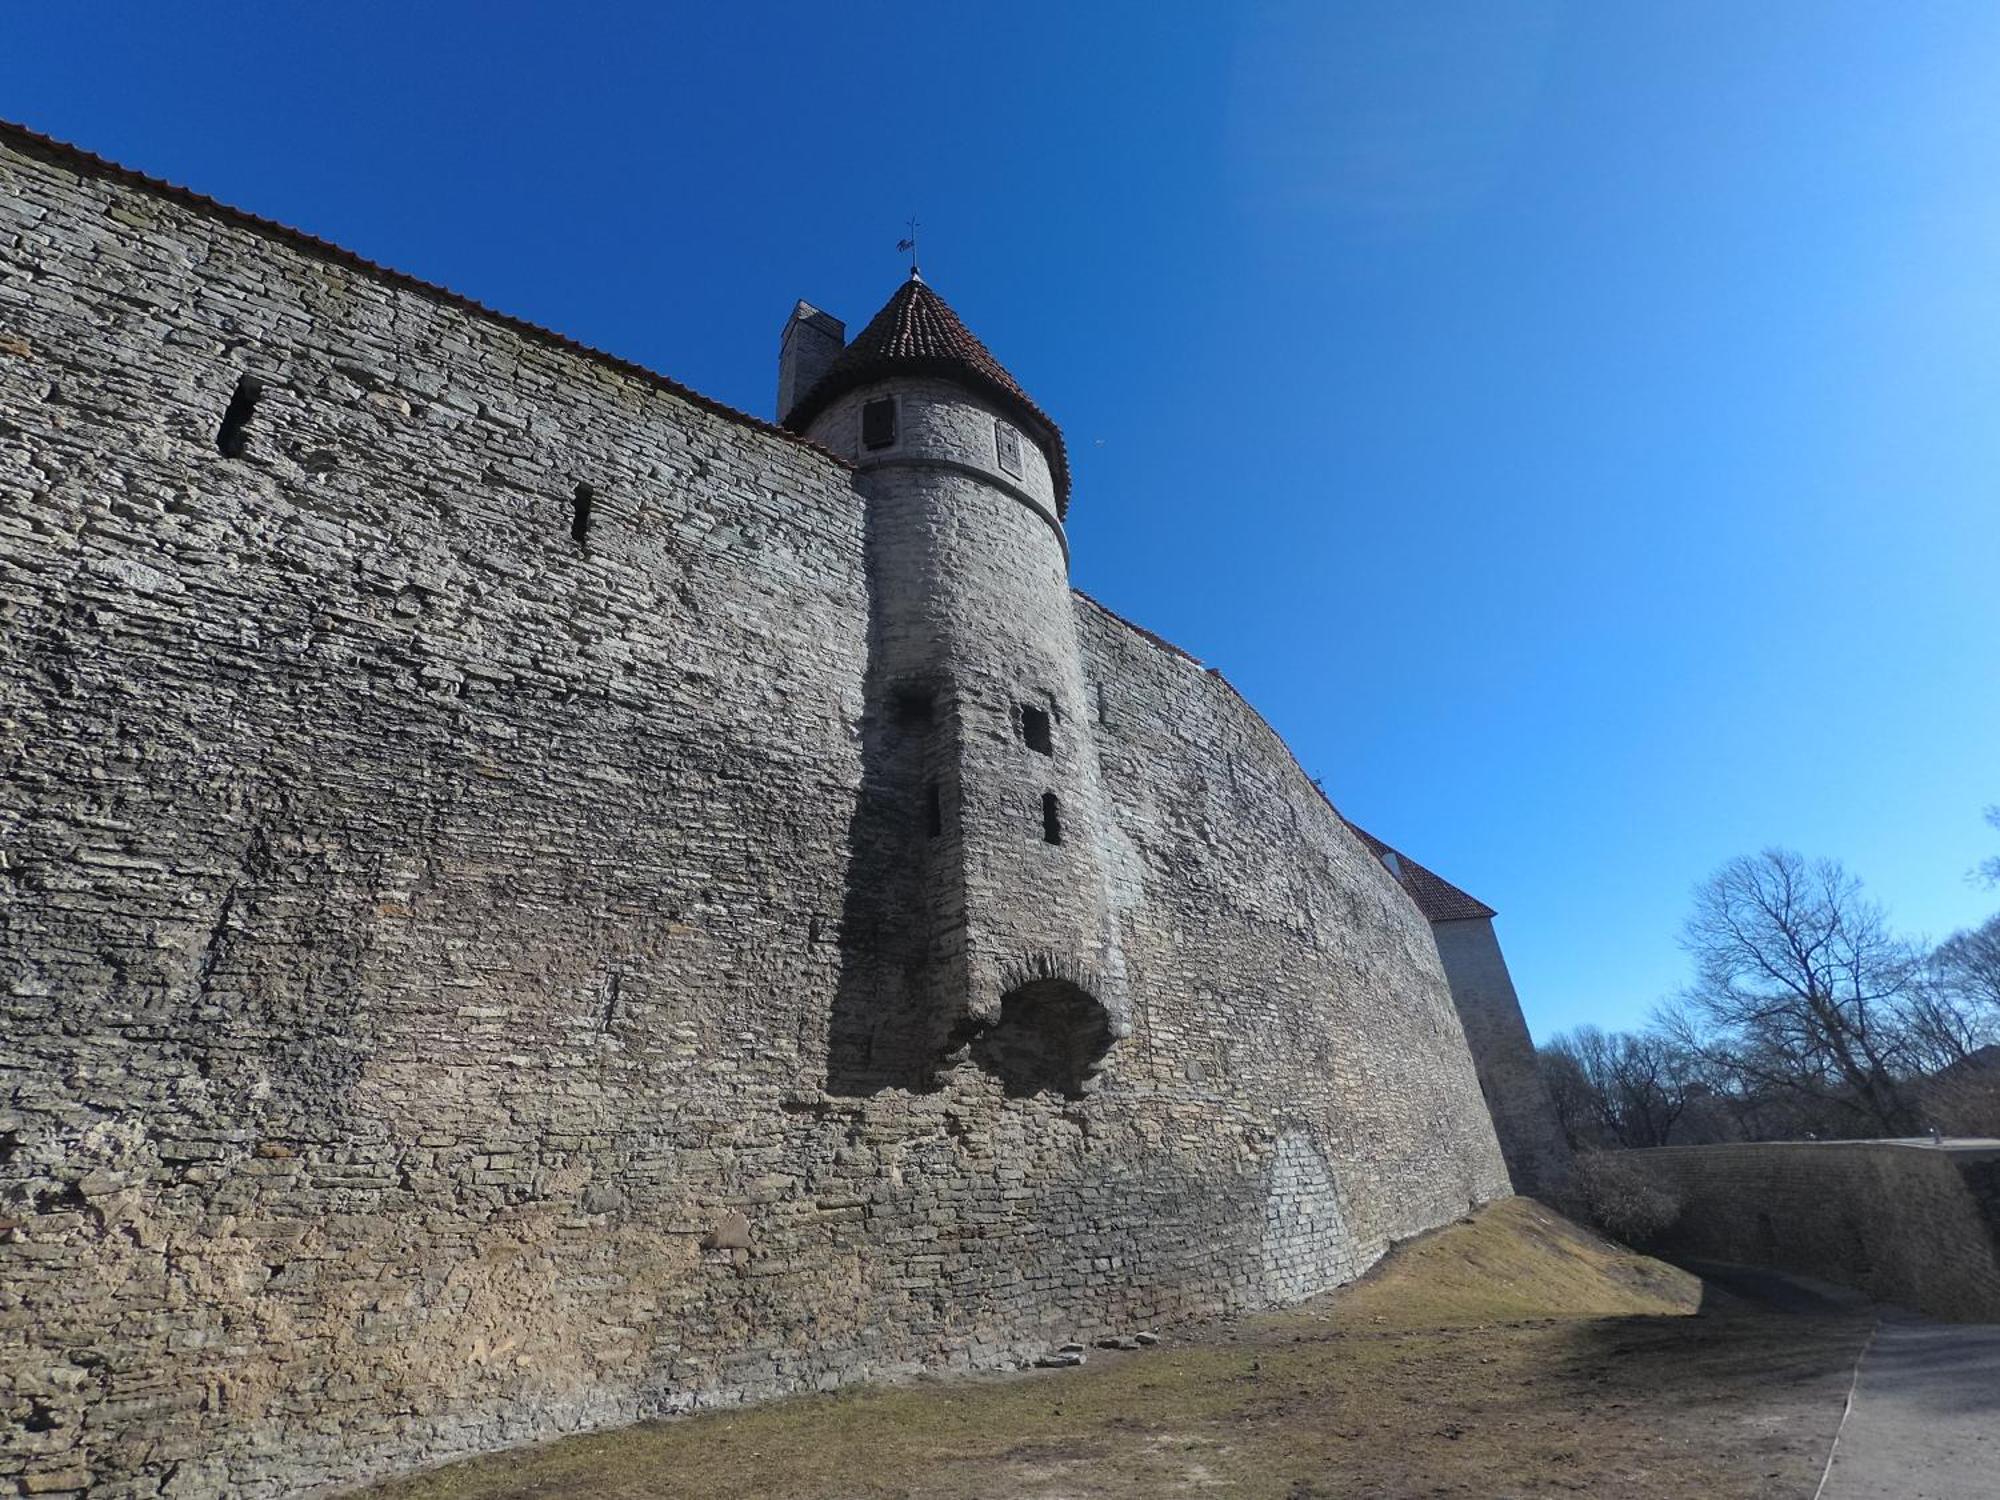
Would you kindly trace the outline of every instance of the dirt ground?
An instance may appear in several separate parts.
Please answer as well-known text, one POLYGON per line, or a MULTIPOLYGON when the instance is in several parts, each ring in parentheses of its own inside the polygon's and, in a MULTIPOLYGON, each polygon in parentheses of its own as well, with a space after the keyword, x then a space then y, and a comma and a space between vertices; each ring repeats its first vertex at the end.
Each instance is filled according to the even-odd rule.
POLYGON ((650 1500, 751 1496, 764 1500, 938 1497, 956 1500, 1056 1500, 1197 1495, 1279 1500, 1583 1495, 1622 1500, 1806 1500, 1817 1485, 1870 1317, 1851 1311, 1786 1312, 1745 1300, 1581 1231, 1539 1205, 1517 1198, 1399 1248, 1363 1282, 1279 1314, 1169 1334, 1159 1347, 1131 1353, 1093 1352, 1085 1368, 867 1389, 656 1423, 476 1460, 366 1491, 369 1500, 650 1500))

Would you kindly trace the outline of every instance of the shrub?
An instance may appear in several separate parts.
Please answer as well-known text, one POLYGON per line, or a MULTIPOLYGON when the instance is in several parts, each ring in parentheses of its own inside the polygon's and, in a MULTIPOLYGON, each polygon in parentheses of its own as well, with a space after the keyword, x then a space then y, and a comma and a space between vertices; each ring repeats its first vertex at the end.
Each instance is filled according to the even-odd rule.
POLYGON ((1634 1245, 1650 1241, 1672 1226, 1678 1218, 1682 1207, 1679 1195, 1656 1182, 1620 1152, 1579 1153, 1574 1164, 1574 1189, 1595 1226, 1615 1238, 1634 1245))

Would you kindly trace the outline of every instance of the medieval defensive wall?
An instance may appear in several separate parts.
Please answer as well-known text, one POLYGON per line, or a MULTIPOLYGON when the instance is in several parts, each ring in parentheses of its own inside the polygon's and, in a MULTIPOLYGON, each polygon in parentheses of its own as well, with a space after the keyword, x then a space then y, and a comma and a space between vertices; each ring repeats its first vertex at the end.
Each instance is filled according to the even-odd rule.
POLYGON ((1509 1190, 1508 1176, 1429 925, 1403 888, 1222 678, 1068 588, 1061 439, 1005 388, 944 371, 866 371, 797 434, 302 235, 10 127, 0 137, 0 1439, 0 1480, 30 1493, 113 1497, 316 1494, 478 1450, 690 1408, 923 1370, 1000 1367, 1072 1340, 1300 1297, 1357 1275, 1391 1244, 1509 1190), (905 404, 901 466, 859 450, 861 406, 889 391, 905 404), (1027 449, 968 457, 1005 422, 1027 449))

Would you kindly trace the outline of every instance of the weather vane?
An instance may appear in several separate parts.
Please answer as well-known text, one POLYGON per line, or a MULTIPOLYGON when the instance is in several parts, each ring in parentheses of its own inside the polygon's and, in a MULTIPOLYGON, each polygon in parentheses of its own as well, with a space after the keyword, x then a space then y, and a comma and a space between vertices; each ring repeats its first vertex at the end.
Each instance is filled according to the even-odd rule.
POLYGON ((919 279, 917 252, 917 235, 920 225, 917 217, 913 216, 906 221, 909 232, 908 237, 900 240, 897 245, 898 252, 907 252, 910 256, 910 272, 913 279, 919 279))

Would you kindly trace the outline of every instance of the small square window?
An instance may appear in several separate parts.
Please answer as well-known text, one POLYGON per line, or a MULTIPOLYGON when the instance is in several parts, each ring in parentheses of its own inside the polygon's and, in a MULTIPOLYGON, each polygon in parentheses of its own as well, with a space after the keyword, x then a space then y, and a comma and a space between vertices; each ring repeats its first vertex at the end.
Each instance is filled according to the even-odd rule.
POLYGON ((1024 705, 1020 710, 1022 738, 1029 748, 1045 755, 1053 755, 1050 713, 1044 710, 1024 705))
POLYGON ((862 415, 862 443, 865 448, 872 450, 893 446, 897 437, 897 414, 895 398, 881 398, 864 403, 862 415))
POLYGON ((1017 430, 1005 422, 996 420, 995 429, 997 457, 1000 467, 1007 473, 1018 478, 1023 472, 1020 436, 1017 430))

